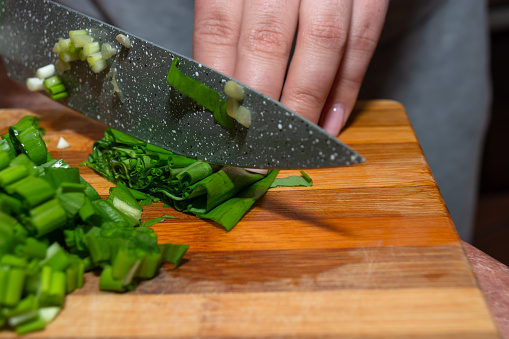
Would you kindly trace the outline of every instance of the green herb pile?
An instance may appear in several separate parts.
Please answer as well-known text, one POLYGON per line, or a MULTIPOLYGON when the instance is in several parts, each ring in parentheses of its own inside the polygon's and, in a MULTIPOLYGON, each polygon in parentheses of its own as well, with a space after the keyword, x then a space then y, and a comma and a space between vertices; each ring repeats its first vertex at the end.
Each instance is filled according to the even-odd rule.
POLYGON ((99 286, 102 290, 122 292, 134 289, 140 281, 154 277, 162 263, 169 262, 178 265, 188 246, 168 244, 157 245, 157 236, 150 228, 140 227, 141 208, 133 194, 125 185, 119 184, 110 191, 110 196, 105 200, 85 181, 79 175, 78 169, 69 167, 63 160, 53 159, 42 138, 38 117, 26 116, 15 125, 10 127, 7 135, 1 136, 0 145, 0 328, 10 328, 21 334, 41 329, 56 316, 64 304, 65 295, 83 286, 83 272, 94 269, 101 270, 99 286))
POLYGON ((270 170, 267 175, 250 172, 244 169, 236 167, 215 165, 181 156, 151 144, 146 143, 114 129, 106 129, 104 138, 96 142, 93 147, 93 152, 85 164, 99 173, 112 182, 122 184, 131 189, 134 196, 146 203, 162 200, 168 205, 180 211, 192 213, 201 218, 210 219, 224 226, 227 231, 232 229, 258 199, 262 197, 273 183, 278 173, 278 170, 270 170))

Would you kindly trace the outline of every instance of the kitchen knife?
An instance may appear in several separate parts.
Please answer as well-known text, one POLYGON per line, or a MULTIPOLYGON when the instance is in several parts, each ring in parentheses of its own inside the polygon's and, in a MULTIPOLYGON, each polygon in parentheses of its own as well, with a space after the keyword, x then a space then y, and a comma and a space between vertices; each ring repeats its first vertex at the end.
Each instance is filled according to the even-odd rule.
POLYGON ((68 97, 58 101, 74 110, 142 140, 183 155, 213 163, 255 168, 307 168, 341 166, 363 162, 364 158, 342 142, 272 99, 242 84, 245 94, 243 105, 251 111, 251 125, 248 129, 236 123, 234 129, 227 129, 215 122, 212 113, 170 86, 166 80, 173 58, 179 57, 178 68, 182 73, 195 79, 216 91, 225 99, 224 86, 229 77, 182 55, 168 50, 107 24, 48 0, 0 0, 0 53, 10 78, 23 83, 30 77, 34 77, 37 69, 56 61, 57 55, 51 50, 59 38, 68 37, 69 30, 86 29, 97 42, 115 44, 119 52, 108 60, 108 70, 116 69, 115 77, 124 100, 114 94, 109 70, 93 73, 86 61, 74 61, 70 70, 65 72, 61 77, 69 93, 68 97), (131 48, 122 47, 115 39, 118 34, 128 35, 132 44, 131 48))

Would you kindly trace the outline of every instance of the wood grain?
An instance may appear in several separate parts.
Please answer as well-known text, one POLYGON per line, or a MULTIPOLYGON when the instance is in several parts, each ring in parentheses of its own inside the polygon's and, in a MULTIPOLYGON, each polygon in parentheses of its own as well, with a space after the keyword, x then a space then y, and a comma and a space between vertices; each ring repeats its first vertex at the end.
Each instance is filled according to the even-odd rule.
MULTIPOLYGON (((451 219, 403 107, 394 101, 370 101, 358 103, 352 121, 339 137, 367 159, 366 163, 348 167, 320 169, 305 171, 315 180, 312 188, 276 188, 269 191, 231 232, 227 233, 218 225, 156 204, 144 207, 144 220, 167 213, 177 217, 154 226, 161 242, 186 243, 192 245, 181 267, 176 270, 165 264, 155 279, 142 283, 136 291, 126 295, 102 292, 97 289, 98 276, 93 272, 87 273, 85 287, 67 297, 65 310, 46 330, 26 336, 37 338, 107 338, 242 337, 409 338, 497 338, 498 333, 463 250, 451 219)), ((102 137, 105 127, 66 108, 44 111, 0 110, 0 134, 25 114, 37 114, 47 132, 45 139, 52 154, 76 166, 86 159, 94 141, 102 137), (70 142, 71 148, 57 151, 56 144, 60 135, 70 142)), ((105 197, 112 184, 85 167, 80 167, 80 174, 105 197)), ((299 171, 281 171, 281 178, 299 171)), ((13 333, 3 331, 0 338, 12 337, 13 333)))

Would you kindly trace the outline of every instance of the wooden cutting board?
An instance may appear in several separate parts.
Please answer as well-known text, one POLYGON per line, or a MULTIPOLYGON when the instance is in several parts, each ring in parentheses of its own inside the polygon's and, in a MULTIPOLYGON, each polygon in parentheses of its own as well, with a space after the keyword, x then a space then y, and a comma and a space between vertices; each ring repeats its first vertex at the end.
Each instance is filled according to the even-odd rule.
MULTIPOLYGON (((231 232, 227 233, 218 225, 156 204, 144 208, 144 219, 150 219, 166 213, 177 217, 154 226, 161 242, 185 243, 191 246, 181 267, 175 270, 166 264, 155 279, 142 283, 137 290, 128 294, 105 293, 98 290, 98 277, 91 273, 87 274, 84 288, 67 296, 64 310, 46 330, 26 336, 37 338, 81 338, 244 337, 409 338, 498 338, 498 333, 428 165, 402 106, 394 101, 369 101, 358 104, 350 124, 339 138, 366 157, 366 163, 349 167, 305 171, 314 179, 314 187, 276 188, 270 190, 231 232)), ((53 111, 0 110, 0 134, 26 114, 37 114, 47 132, 45 139, 52 154, 75 166, 86 159, 94 141, 102 137, 105 126, 62 107, 53 111), (60 151, 55 146, 61 135, 72 145, 60 151)), ((81 167, 79 172, 105 197, 111 184, 86 167, 81 167)), ((297 174, 299 171, 281 171, 280 177, 297 174)), ((0 338, 11 337, 13 332, 0 332, 0 338)))

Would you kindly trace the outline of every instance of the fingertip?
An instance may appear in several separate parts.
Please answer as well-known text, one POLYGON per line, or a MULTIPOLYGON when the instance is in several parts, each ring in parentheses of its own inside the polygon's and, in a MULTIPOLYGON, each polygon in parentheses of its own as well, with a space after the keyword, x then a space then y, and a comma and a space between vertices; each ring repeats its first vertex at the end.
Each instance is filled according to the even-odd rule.
POLYGON ((345 111, 345 107, 342 103, 337 103, 329 107, 325 113, 324 118, 320 122, 320 126, 331 135, 338 136, 340 131, 344 124, 346 112, 345 111))

